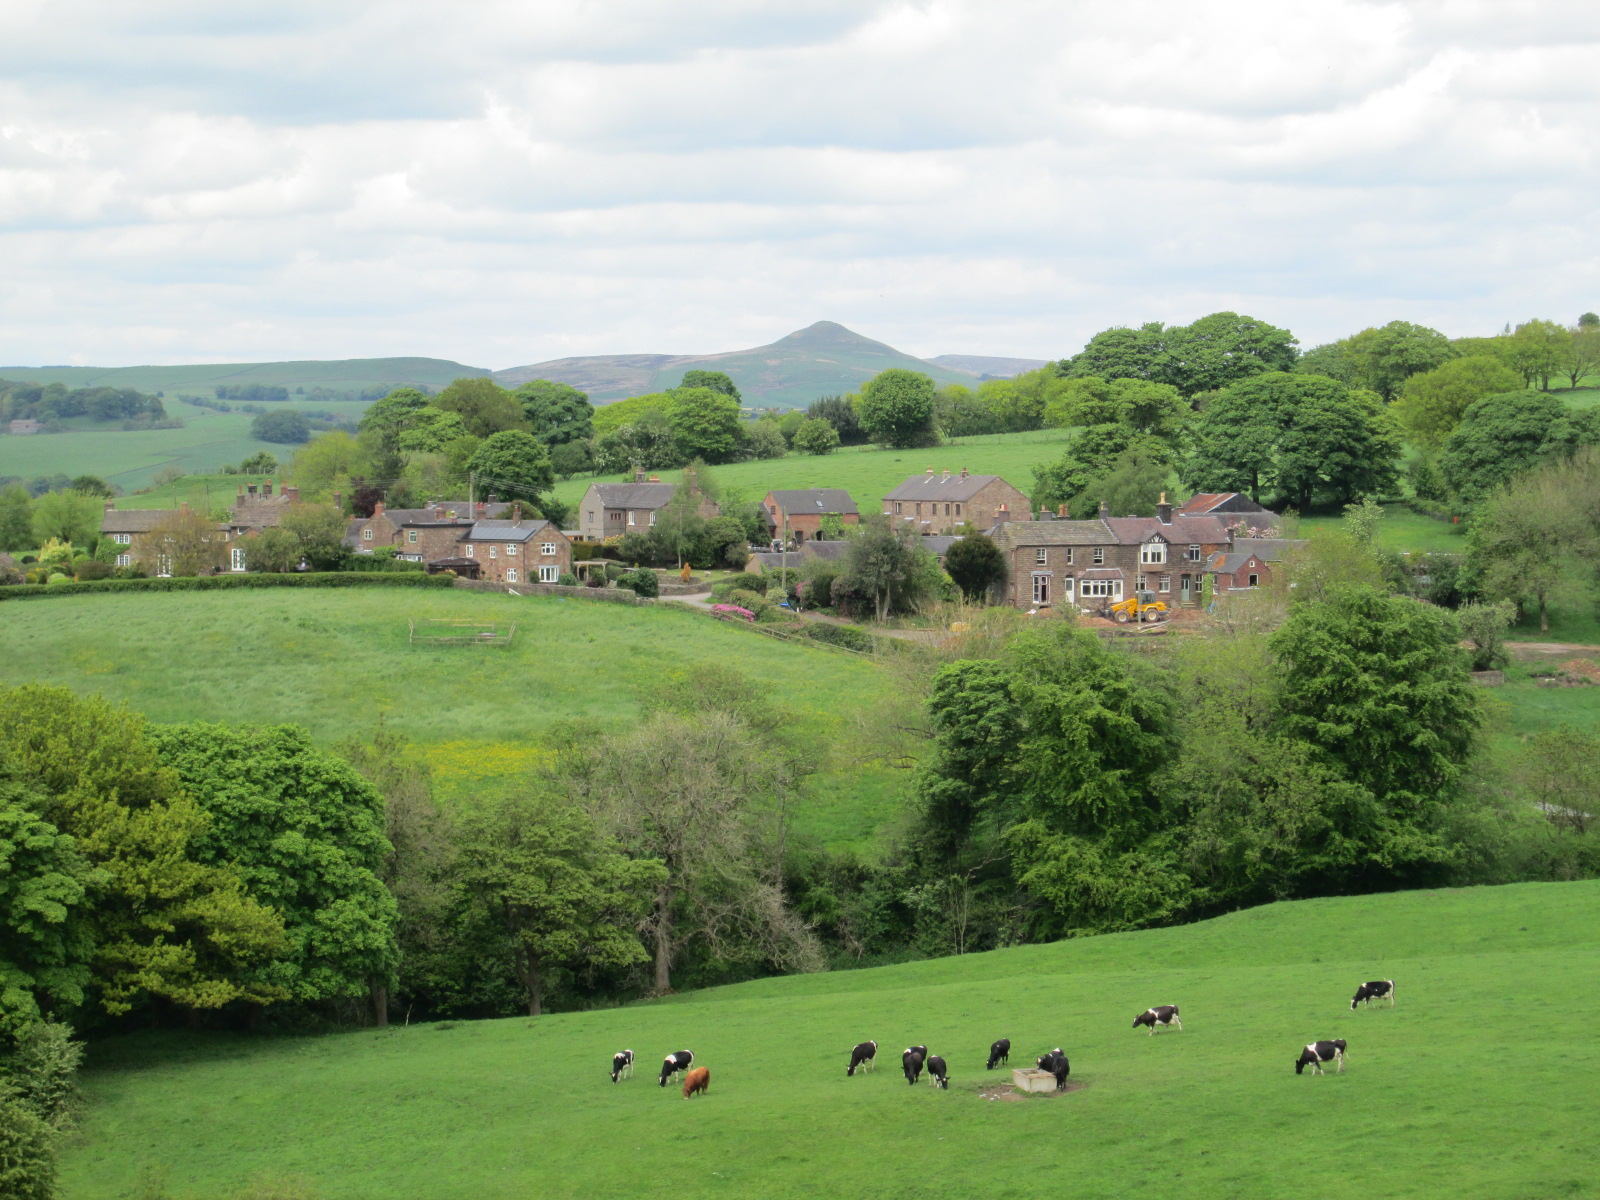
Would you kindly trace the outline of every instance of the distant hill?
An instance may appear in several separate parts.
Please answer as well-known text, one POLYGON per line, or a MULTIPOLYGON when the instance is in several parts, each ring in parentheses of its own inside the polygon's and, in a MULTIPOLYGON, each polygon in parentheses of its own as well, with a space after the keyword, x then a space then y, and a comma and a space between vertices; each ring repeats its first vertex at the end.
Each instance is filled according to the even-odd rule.
POLYGON ((925 361, 954 370, 969 372, 984 378, 1009 378, 1047 365, 1048 361, 1023 358, 952 354, 936 356, 925 361))
POLYGON ((723 371, 732 378, 750 407, 803 408, 822 395, 851 393, 882 370, 897 367, 925 372, 940 383, 973 383, 980 373, 919 359, 829 321, 820 321, 768 345, 746 350, 707 355, 650 355, 592 356, 548 361, 494 372, 495 379, 508 388, 538 377, 566 383, 583 389, 598 403, 666 389, 677 384, 685 371, 696 368, 723 371))
POLYGON ((134 388, 144 392, 197 393, 225 384, 260 384, 354 392, 378 386, 421 384, 440 389, 458 377, 490 375, 489 370, 437 358, 398 357, 339 360, 308 360, 277 362, 116 367, 49 366, 45 367, 0 367, 0 378, 40 384, 60 381, 70 387, 104 386, 134 388))

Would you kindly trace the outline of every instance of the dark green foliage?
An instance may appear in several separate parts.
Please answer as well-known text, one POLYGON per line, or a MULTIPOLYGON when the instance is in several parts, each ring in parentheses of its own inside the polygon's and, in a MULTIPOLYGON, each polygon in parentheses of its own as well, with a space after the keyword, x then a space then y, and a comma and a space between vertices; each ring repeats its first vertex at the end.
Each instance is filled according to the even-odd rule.
POLYGON ((745 444, 745 430, 738 400, 723 392, 706 388, 682 388, 671 393, 671 403, 666 413, 679 461, 699 460, 713 464, 734 461, 745 444))
POLYGON ((795 431, 793 438, 793 445, 796 450, 811 455, 820 456, 829 454, 841 444, 841 438, 833 423, 818 417, 810 417, 803 421, 795 431))
POLYGON ((1581 446, 1600 443, 1600 415, 1594 410, 1573 410, 1552 395, 1530 390, 1481 398, 1468 405, 1458 426, 1446 441, 1438 459, 1438 468, 1447 487, 1469 505, 1480 503, 1491 491, 1522 471, 1581 446))
POLYGON ((740 392, 728 375, 724 372, 699 369, 693 369, 686 372, 678 387, 684 389, 704 388, 726 395, 738 402, 741 398, 740 392))
POLYGON ((944 559, 945 570, 968 601, 978 601, 984 599, 992 589, 1003 584, 1008 577, 1004 555, 991 539, 983 534, 970 534, 952 543, 944 559))
POLYGON ((935 422, 935 387, 932 379, 925 374, 901 368, 892 368, 878 374, 863 387, 857 409, 860 426, 872 440, 888 447, 924 447, 938 444, 939 435, 935 422))
POLYGON ((251 436, 257 440, 285 444, 300 444, 310 440, 311 427, 305 415, 295 410, 285 410, 260 414, 251 423, 251 436))
POLYGON ((839 445, 864 445, 872 439, 861 426, 855 408, 848 397, 836 396, 820 397, 807 408, 807 417, 824 420, 833 426, 839 437, 839 445))
POLYGON ((802 626, 802 635, 810 639, 861 653, 873 653, 876 648, 874 640, 868 632, 855 626, 816 622, 809 622, 802 626))
POLYGON ((17 483, 13 483, 0 490, 0 551, 12 551, 35 548, 36 543, 33 531, 32 507, 33 501, 26 488, 17 483))
POLYGON ((497 433, 512 430, 526 430, 527 424, 521 404, 491 379, 485 376, 456 379, 429 402, 430 406, 440 411, 458 413, 468 433, 477 438, 488 438, 497 433))
POLYGON ((519 386, 513 393, 534 436, 553 451, 557 446, 585 442, 593 436, 593 420, 594 408, 587 394, 567 384, 541 380, 533 380, 519 386))
POLYGON ((1168 361, 1160 381, 1171 383, 1185 396, 1223 388, 1256 375, 1292 370, 1297 356, 1296 340, 1290 332, 1251 317, 1228 312, 1220 312, 1201 318, 1188 326, 1167 328, 1163 344, 1168 361))
POLYGON ((7 1085, 0 1081, 0 1195, 10 1200, 54 1200, 56 1172, 55 1134, 49 1125, 7 1085))
POLYGON ((21 1029, 11 1041, 11 1051, 0 1059, 0 1086, 9 1085, 19 1099, 52 1128, 58 1130, 66 1128, 74 1122, 82 1103, 76 1078, 84 1055, 84 1044, 73 1040, 73 1028, 58 1022, 35 1021, 21 1029))
POLYGON ((105 592, 134 591, 226 590, 231 588, 400 586, 405 587, 446 588, 453 586, 454 578, 446 575, 317 573, 282 575, 236 575, 135 579, 113 579, 81 584, 23 585, 0 590, 0 599, 11 600, 57 597, 105 592))
POLYGON ((1060 364, 1063 373, 1075 377, 1093 377, 1105 380, 1129 378, 1164 382, 1168 374, 1168 360, 1165 350, 1165 328, 1161 322, 1153 322, 1136 329, 1121 327, 1109 329, 1095 335, 1078 354, 1060 364))
POLYGON ((928 573, 920 568, 919 557, 932 561, 932 555, 915 545, 912 534, 890 528, 886 518, 867 517, 857 529, 840 561, 832 589, 832 600, 835 606, 864 615, 871 613, 881 622, 889 615, 912 610, 922 600, 929 598, 927 590, 928 573))
POLYGON ((512 430, 496 433, 486 438, 467 462, 467 470, 473 474, 479 491, 493 494, 506 501, 521 500, 524 504, 524 513, 528 516, 530 507, 539 503, 539 497, 555 485, 549 452, 543 444, 526 432, 512 430))
POLYGON ((586 440, 562 443, 553 447, 550 454, 550 459, 553 472, 563 480, 594 469, 594 452, 592 443, 586 440))
POLYGON ((648 599, 658 598, 660 591, 660 581, 655 572, 645 568, 638 568, 622 575, 617 581, 619 585, 633 590, 637 596, 648 599))
POLYGON ((729 590, 745 590, 752 591, 764 596, 767 592, 769 581, 765 575, 747 572, 731 576, 719 582, 719 586, 723 587, 729 590))

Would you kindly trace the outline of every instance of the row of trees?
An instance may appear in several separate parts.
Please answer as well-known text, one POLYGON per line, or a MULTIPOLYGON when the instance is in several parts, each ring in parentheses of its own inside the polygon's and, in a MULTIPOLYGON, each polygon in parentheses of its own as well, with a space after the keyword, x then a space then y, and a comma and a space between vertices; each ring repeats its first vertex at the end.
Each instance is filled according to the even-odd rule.
POLYGON ((0 423, 21 419, 32 419, 47 423, 82 417, 97 422, 147 422, 163 420, 168 416, 160 397, 125 388, 95 387, 71 389, 59 382, 40 385, 0 380, 0 423))

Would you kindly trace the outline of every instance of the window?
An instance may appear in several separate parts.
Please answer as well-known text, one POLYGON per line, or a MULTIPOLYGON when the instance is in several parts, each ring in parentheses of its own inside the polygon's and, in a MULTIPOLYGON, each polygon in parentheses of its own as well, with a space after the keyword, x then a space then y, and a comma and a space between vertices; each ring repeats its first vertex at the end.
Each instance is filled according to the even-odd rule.
POLYGON ((1109 597, 1112 593, 1112 580, 1082 580, 1078 593, 1084 598, 1095 597, 1109 597))
POLYGON ((475 546, 468 542, 464 547, 466 557, 471 558, 475 558, 475 546))
POLYGON ((1075 557, 1073 548, 1070 547, 1066 549, 1065 556, 1066 565, 1074 565, 1074 559, 1075 557))
POLYGON ((903 511, 903 507, 902 502, 894 502, 893 510, 895 514, 901 514, 903 511))
POLYGON ((508 568, 505 574, 506 583, 517 583, 519 580, 519 574, 517 568, 508 568))
POLYGON ((1103 547, 1094 547, 1092 557, 1095 566, 1103 565, 1105 560, 1103 547))
POLYGON ((419 536, 417 530, 408 530, 406 533, 406 541, 410 544, 417 544, 419 536))
POLYGON ((1150 542, 1141 546, 1141 553, 1140 562, 1146 564, 1165 564, 1167 545, 1163 542, 1150 542))
POLYGON ((362 531, 362 540, 369 541, 373 540, 373 532, 369 525, 369 527, 364 527, 362 531))
POLYGON ((956 503, 955 508, 955 515, 960 518, 961 514, 961 505, 956 503))
POLYGON ((554 565, 546 565, 538 567, 539 577, 540 583, 555 583, 559 581, 559 567, 554 565))
POLYGON ((1248 575, 1248 588, 1256 588, 1259 584, 1259 575, 1251 573, 1253 574, 1248 575))
POLYGON ((1201 560, 1201 545, 1188 545, 1186 553, 1186 557, 1188 561, 1197 562, 1201 560))
POLYGON ((1160 575, 1158 583, 1158 591, 1162 593, 1170 593, 1171 589, 1171 575, 1160 575))
POLYGON ((632 510, 628 510, 627 515, 627 524, 631 526, 636 524, 635 512, 632 510))
POLYGON ((540 551, 541 555, 547 557, 556 555, 557 551, 557 547, 555 543, 547 543, 541 543, 540 551))
POLYGON ((623 515, 621 512, 608 512, 607 517, 609 521, 616 522, 621 522, 623 515))
POLYGON ((1035 561, 1036 565, 1042 566, 1047 564, 1048 558, 1047 550, 1044 548, 1037 548, 1035 551, 1035 561))
POLYGON ((127 567, 132 565, 132 558, 131 554, 120 554, 116 556, 115 565, 119 567, 127 567))
POLYGON ((1050 576, 1046 574, 1036 574, 1032 576, 1033 586, 1033 602, 1038 605, 1045 605, 1050 603, 1050 576))
POLYGON ((594 510, 589 510, 587 514, 587 518, 588 522, 593 523, 595 518, 594 510))
POLYGON ((246 571, 245 551, 241 548, 236 547, 231 550, 230 559, 230 565, 232 570, 238 572, 246 571))
POLYGON ((951 515, 951 505, 947 502, 944 507, 944 515, 947 516, 951 515))
POLYGON ((490 544, 488 548, 489 550, 489 558, 493 560, 498 558, 498 550, 499 548, 497 544, 490 544))
POLYGON ((648 524, 652 527, 656 524, 658 514, 654 511, 652 511, 649 516, 648 524))
POLYGON ((511 544, 506 547, 506 553, 508 558, 517 556, 517 547, 515 544, 511 544))
POLYGON ((127 545, 131 545, 131 534, 125 533, 113 534, 113 540, 116 544, 127 545))
POLYGON ((1145 573, 1138 573, 1136 576, 1136 590, 1142 591, 1147 589, 1147 581, 1145 573))
POLYGON ((157 577, 170 577, 172 569, 172 560, 170 556, 166 555, 158 555, 156 559, 157 577))
POLYGON ((915 510, 914 515, 918 517, 922 515, 921 503, 919 502, 914 505, 915 510))

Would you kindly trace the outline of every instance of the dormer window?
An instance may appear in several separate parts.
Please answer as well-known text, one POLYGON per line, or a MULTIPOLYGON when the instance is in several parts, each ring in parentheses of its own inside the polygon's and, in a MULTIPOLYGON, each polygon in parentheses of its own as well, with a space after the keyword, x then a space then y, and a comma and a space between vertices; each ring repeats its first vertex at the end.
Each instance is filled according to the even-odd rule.
POLYGON ((1143 544, 1141 548, 1140 563, 1145 564, 1164 564, 1167 560, 1167 546, 1165 542, 1157 541, 1143 544))

